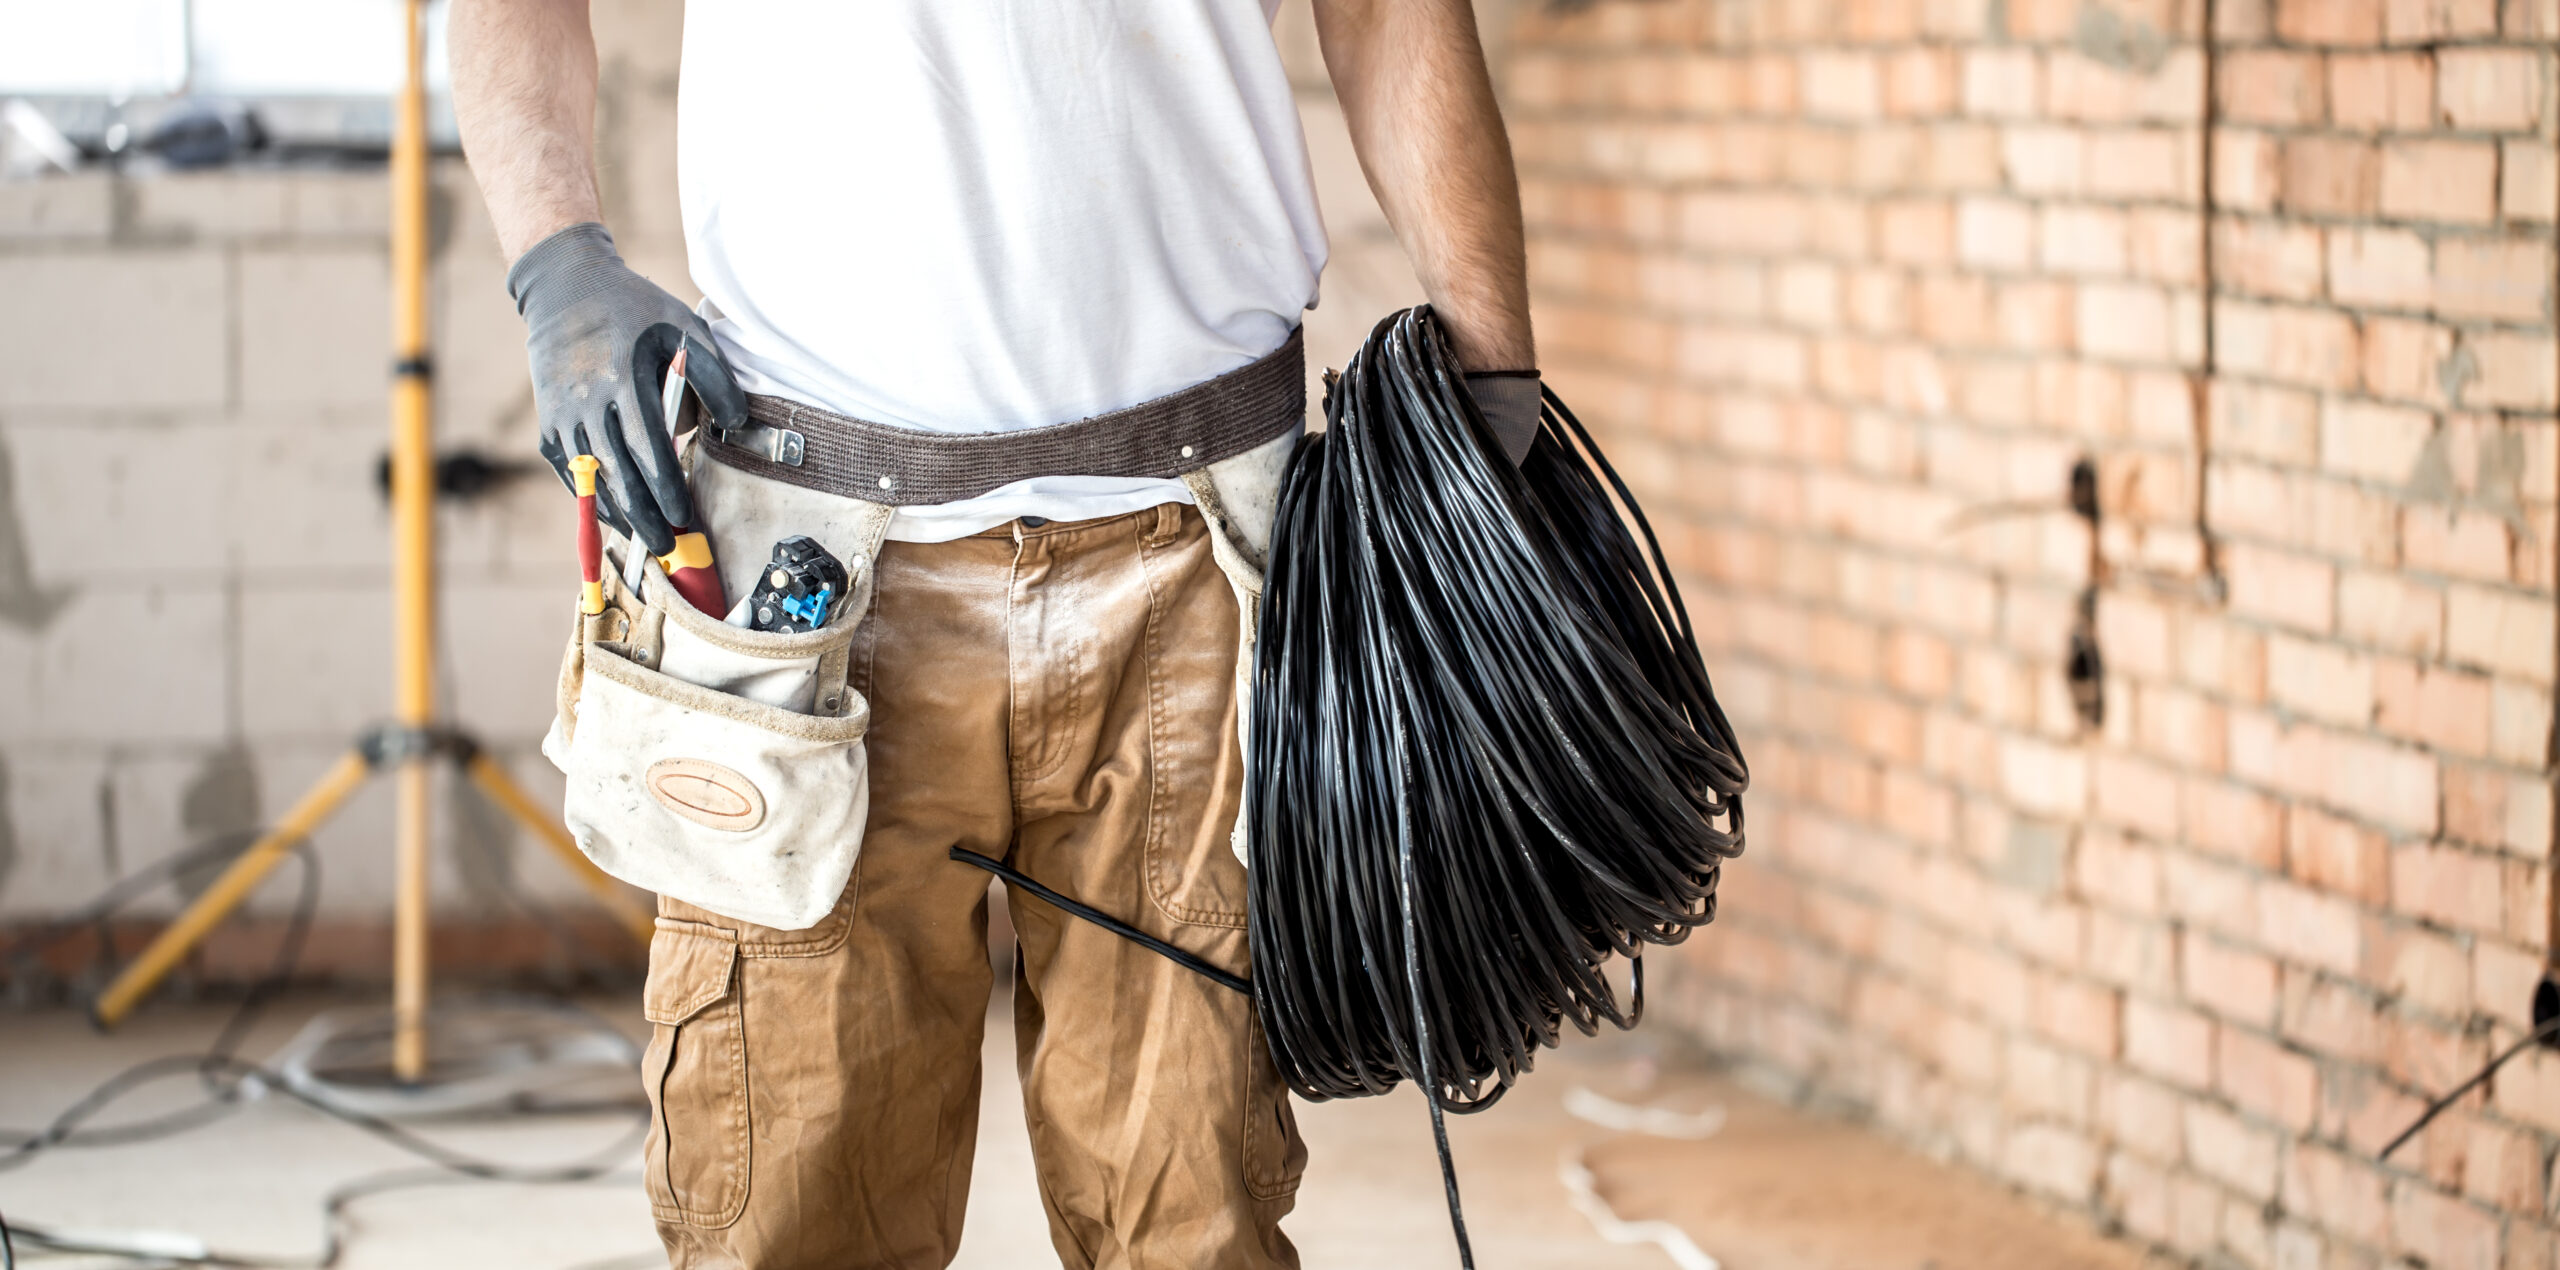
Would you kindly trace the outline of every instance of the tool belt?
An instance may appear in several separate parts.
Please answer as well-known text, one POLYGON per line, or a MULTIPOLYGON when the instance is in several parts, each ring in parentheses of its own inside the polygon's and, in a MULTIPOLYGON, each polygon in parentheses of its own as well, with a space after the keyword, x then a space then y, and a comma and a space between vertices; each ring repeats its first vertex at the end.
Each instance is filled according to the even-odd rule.
MULTIPOLYGON (((955 501, 1046 474, 1179 478, 1212 528, 1212 552, 1236 593, 1241 615, 1237 682, 1239 735, 1249 722, 1250 657, 1280 474, 1304 427, 1303 339, 1295 331, 1281 348, 1233 372, 1133 407, 1069 423, 1002 433, 937 434, 867 422, 776 397, 752 397, 748 423, 722 431, 700 426, 684 455, 699 526, 711 534, 730 595, 749 594, 768 545, 791 535, 808 534, 844 563, 850 582, 818 629, 788 635, 733 627, 678 595, 659 562, 608 529, 604 612, 578 616, 560 676, 558 713, 542 749, 568 776, 563 817, 581 849, 610 875, 728 917, 788 931, 809 928, 833 910, 857 863, 868 810, 867 703, 849 681, 850 648, 872 600, 878 554, 896 507, 955 501)), ((1244 818, 1232 838, 1241 857, 1244 818)))

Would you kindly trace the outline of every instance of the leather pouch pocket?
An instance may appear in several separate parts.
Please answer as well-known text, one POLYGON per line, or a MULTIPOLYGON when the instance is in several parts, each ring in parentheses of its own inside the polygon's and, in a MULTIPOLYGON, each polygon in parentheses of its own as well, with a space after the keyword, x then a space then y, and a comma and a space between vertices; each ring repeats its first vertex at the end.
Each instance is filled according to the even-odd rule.
POLYGON ((581 618, 562 673, 560 711, 542 749, 567 777, 563 819, 583 852, 614 877, 725 917, 786 931, 809 929, 834 910, 856 863, 868 809, 867 704, 846 682, 847 657, 870 592, 870 561, 849 566, 854 582, 826 625, 812 632, 785 635, 735 628, 691 608, 649 560, 637 591, 609 579, 604 613, 581 618))
POLYGON ((646 1148, 646 1190, 657 1218, 710 1228, 736 1221, 746 1205, 751 1164, 748 1077, 735 942, 718 928, 662 920, 654 937, 643 1011, 654 1030, 643 1060, 643 1081, 654 1114, 646 1148))

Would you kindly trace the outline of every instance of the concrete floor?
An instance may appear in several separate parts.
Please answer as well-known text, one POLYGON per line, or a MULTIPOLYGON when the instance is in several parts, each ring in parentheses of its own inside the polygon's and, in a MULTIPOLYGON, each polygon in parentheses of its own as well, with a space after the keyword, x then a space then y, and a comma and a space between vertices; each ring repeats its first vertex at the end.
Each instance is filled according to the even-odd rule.
MULTIPOLYGON (((1587 1146, 1601 1192, 1628 1218, 1672 1218, 1727 1270, 2133 1270, 2143 1258, 1989 1184, 1922 1160, 1851 1127, 1809 1119, 1702 1072, 1663 1069, 1643 1036, 1583 1044, 1551 1057, 1500 1109, 1450 1122, 1480 1266, 1659 1270, 1674 1264, 1659 1248, 1603 1243, 1557 1179, 1559 1159, 1587 1146), (1620 1136, 1567 1115, 1562 1100, 1577 1084, 1629 1101, 1689 1110, 1725 1107, 1728 1126, 1704 1142, 1620 1136)), ((270 1098, 210 1126, 142 1146, 58 1151, 0 1175, 0 1214, 59 1227, 146 1227, 192 1232, 226 1252, 307 1256, 319 1246, 321 1197, 351 1177, 411 1165, 403 1154, 305 1109, 270 1098)), ((660 1266, 637 1176, 627 1170, 595 1182, 551 1187, 468 1183, 383 1194, 353 1208, 345 1270, 470 1266, 506 1270, 660 1266)), ((1455 1266, 1423 1104, 1407 1090, 1386 1099, 1300 1107, 1313 1161, 1289 1228, 1310 1268, 1455 1266)), ((0 1015, 0 1126, 32 1128, 123 1065, 205 1045, 224 1015, 211 1006, 151 1010, 114 1037, 99 1037, 72 1013, 0 1015)), ((1053 1263, 1036 1201, 1002 1009, 990 1029, 983 1127, 962 1269, 1019 1270, 1053 1263)), ((568 1161, 611 1146, 629 1121, 605 1116, 509 1125, 436 1125, 432 1136, 460 1149, 536 1162, 568 1161)), ((300 999, 277 1007, 244 1052, 267 1055, 316 1009, 345 1002, 300 999)), ((183 1103, 193 1084, 180 1079, 120 1107, 110 1121, 183 1103)), ((44 1258, 44 1266, 127 1265, 104 1259, 44 1258)))

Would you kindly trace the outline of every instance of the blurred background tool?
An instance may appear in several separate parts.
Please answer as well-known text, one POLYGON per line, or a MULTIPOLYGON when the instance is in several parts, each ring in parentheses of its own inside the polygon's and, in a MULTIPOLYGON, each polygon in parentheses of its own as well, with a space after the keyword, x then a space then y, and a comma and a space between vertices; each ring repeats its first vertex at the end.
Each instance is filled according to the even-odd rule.
POLYGON ((561 826, 539 808, 466 732, 436 721, 434 702, 434 463, 431 430, 426 276, 429 231, 423 0, 405 5, 407 73, 397 104, 390 163, 394 357, 391 476, 394 603, 395 721, 369 730, 304 796, 253 843, 119 974, 92 1007, 101 1028, 116 1025, 301 842, 377 770, 393 769, 397 787, 391 1076, 403 1086, 420 1083, 427 1068, 429 757, 450 759, 502 810, 528 828, 644 943, 654 922, 650 914, 583 856, 561 826))

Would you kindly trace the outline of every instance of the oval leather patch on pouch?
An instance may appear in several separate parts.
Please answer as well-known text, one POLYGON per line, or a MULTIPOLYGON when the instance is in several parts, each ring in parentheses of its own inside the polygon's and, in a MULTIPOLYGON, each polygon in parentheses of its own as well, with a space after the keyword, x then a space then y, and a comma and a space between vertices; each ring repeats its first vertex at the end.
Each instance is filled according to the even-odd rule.
POLYGON ((766 816, 766 805, 760 790, 743 775, 728 767, 702 759, 676 758, 659 761, 646 770, 645 782, 653 797, 674 814, 713 829, 742 832, 756 828, 766 816))

